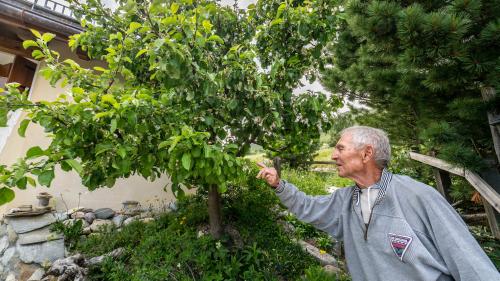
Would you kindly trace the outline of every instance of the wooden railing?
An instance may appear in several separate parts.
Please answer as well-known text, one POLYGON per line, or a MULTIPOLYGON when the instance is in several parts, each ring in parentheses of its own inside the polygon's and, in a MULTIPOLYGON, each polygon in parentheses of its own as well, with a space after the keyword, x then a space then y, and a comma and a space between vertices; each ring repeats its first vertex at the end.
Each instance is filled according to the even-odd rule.
POLYGON ((500 230, 497 218, 498 214, 500 211, 500 194, 482 178, 477 174, 467 169, 453 165, 445 161, 431 156, 419 154, 414 152, 410 152, 410 158, 420 162, 434 167, 434 174, 436 178, 437 188, 442 195, 449 200, 448 191, 451 185, 449 173, 463 177, 479 192, 483 200, 483 204, 492 234, 498 239, 500 239, 500 230))

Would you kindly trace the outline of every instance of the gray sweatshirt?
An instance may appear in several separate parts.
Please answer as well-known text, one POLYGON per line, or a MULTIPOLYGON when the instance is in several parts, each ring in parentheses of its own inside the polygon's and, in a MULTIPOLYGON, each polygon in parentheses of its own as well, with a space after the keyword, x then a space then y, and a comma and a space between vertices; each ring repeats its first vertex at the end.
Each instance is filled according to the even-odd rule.
POLYGON ((378 183, 379 191, 367 225, 363 221, 359 199, 360 190, 357 186, 340 189, 330 195, 322 196, 308 196, 286 181, 281 181, 276 192, 282 203, 301 220, 311 224, 344 242, 347 266, 354 281, 451 281, 500 281, 500 274, 468 230, 467 226, 456 212, 436 190, 407 176, 393 175, 384 169, 380 182, 378 183))

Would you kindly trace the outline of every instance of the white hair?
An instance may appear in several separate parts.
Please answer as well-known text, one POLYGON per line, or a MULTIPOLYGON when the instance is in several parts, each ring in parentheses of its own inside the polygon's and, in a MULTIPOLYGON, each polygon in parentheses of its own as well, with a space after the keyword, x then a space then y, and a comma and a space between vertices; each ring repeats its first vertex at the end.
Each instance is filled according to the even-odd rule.
POLYGON ((373 146, 374 152, 374 158, 377 165, 381 168, 387 167, 390 161, 391 155, 391 149, 388 137, 386 132, 380 129, 375 128, 366 126, 353 126, 342 130, 340 134, 342 136, 345 134, 349 134, 352 136, 352 140, 357 149, 361 149, 363 147, 367 145, 373 146))

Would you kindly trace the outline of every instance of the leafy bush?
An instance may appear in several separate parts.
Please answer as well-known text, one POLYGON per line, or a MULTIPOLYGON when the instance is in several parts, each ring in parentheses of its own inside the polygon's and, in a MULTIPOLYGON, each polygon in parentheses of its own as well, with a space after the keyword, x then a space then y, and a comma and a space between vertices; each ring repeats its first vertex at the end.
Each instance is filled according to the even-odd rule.
POLYGON ((208 235, 199 236, 200 229, 206 226, 207 217, 206 210, 206 195, 202 192, 195 196, 187 197, 179 201, 177 212, 165 214, 148 224, 135 222, 123 227, 121 231, 109 230, 98 236, 93 236, 79 243, 76 250, 90 256, 97 256, 119 247, 126 248, 126 253, 121 259, 105 261, 99 268, 92 268, 90 272, 91 280, 149 280, 274 280, 296 280, 304 275, 306 269, 318 263, 291 240, 276 221, 276 214, 270 210, 277 204, 277 198, 267 186, 256 182, 253 188, 231 187, 223 198, 224 216, 240 234, 243 245, 238 245, 231 236, 226 234, 221 240, 214 240, 208 235))
POLYGON ((500 245, 499 241, 492 236, 488 228, 481 226, 470 226, 469 228, 471 232, 479 243, 485 252, 492 261, 498 270, 500 270, 500 245))
POLYGON ((309 268, 305 270, 305 276, 300 280, 307 281, 347 281, 351 280, 350 277, 344 274, 334 274, 326 272, 322 267, 318 266, 314 266, 309 268))
POLYGON ((78 244, 81 238, 82 233, 83 229, 83 221, 79 219, 71 221, 67 221, 66 224, 61 221, 57 221, 51 225, 50 230, 53 232, 63 235, 65 239, 65 243, 66 247, 71 250, 75 248, 78 244))

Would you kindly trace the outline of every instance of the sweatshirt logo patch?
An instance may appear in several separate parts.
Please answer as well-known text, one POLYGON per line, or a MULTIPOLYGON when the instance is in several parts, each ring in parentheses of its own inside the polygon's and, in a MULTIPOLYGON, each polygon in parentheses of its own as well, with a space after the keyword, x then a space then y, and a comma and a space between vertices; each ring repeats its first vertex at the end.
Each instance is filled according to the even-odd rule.
POLYGON ((391 233, 388 233, 388 235, 391 247, 398 258, 402 261, 405 254, 408 248, 412 241, 412 238, 408 236, 399 235, 391 233))

